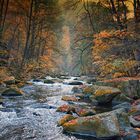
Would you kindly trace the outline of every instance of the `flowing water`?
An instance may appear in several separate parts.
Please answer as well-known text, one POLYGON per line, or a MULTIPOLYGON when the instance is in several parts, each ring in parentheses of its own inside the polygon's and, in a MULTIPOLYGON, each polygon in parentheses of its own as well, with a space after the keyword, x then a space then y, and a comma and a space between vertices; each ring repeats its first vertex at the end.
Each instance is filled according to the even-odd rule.
MULTIPOLYGON (((62 83, 49 84, 45 84, 42 82, 33 82, 35 83, 31 86, 25 86, 25 87, 21 89, 25 92, 24 96, 20 97, 5 97, 3 106, 0 106, 0 140, 91 140, 95 140, 94 138, 90 137, 76 136, 64 134, 63 133, 62 127, 58 127, 57 124, 57 120, 58 120, 65 114, 57 112, 56 111, 57 107, 63 104, 67 104, 67 102, 61 100, 62 95, 64 95, 73 94, 71 90, 72 90, 73 86, 64 84, 62 83)), ((64 81, 67 82, 69 81, 64 81)))

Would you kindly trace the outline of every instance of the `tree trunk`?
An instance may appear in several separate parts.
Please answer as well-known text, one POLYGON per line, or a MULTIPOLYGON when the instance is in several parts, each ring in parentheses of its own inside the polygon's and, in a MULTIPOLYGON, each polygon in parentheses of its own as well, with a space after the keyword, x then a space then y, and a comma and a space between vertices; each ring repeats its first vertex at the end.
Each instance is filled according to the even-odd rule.
MULTIPOLYGON (((30 8, 29 13, 29 21, 27 29, 26 40, 25 46, 24 53, 21 65, 22 67, 24 64, 26 59, 28 59, 29 55, 30 42, 31 30, 31 25, 32 17, 33 5, 33 1, 35 0, 31 0, 30 8)), ((27 18, 28 18, 28 17, 27 16, 27 18)))
MULTIPOLYGON (((117 21, 117 24, 120 30, 124 29, 123 28, 120 17, 120 15, 117 10, 115 5, 114 0, 110 0, 112 11, 113 14, 117 21)), ((119 0, 117 1, 118 3, 118 10, 119 8, 119 0)))

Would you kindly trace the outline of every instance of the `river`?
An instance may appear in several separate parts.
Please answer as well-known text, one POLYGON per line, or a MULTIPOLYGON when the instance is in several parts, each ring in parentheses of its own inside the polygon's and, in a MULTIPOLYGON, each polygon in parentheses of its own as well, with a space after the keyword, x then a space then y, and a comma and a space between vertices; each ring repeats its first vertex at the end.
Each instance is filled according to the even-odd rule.
MULTIPOLYGON (((57 125, 57 121, 65 114, 57 112, 56 111, 57 107, 61 106, 59 105, 67 104, 67 102, 61 100, 62 95, 68 95, 73 94, 72 90, 73 86, 58 82, 54 84, 45 84, 42 82, 33 82, 33 85, 23 87, 22 90, 26 93, 22 96, 14 97, 4 97, 4 102, 3 106, 0 106, 0 140, 95 140, 95 138, 90 137, 76 136, 65 134, 64 135, 62 127, 58 127, 57 125)), ((70 80, 74 78, 72 76, 72 78, 70 80)))

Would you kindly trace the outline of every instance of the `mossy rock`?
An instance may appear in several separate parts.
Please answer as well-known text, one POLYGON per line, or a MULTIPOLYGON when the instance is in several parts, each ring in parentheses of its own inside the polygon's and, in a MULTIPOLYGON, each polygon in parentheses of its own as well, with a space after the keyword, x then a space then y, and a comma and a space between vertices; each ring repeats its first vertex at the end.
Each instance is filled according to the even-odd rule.
POLYGON ((88 135, 93 136, 99 138, 110 138, 116 136, 120 136, 120 131, 127 131, 127 128, 130 127, 130 123, 129 123, 127 115, 123 109, 119 109, 117 110, 105 113, 102 113, 97 115, 85 117, 80 117, 78 118, 67 122, 62 125, 65 131, 69 133, 80 134, 84 135, 88 135))
POLYGON ((96 88, 96 90, 92 96, 92 98, 98 101, 98 103, 102 104, 111 103, 114 97, 115 97, 121 93, 121 91, 117 88, 110 87, 106 86, 98 86, 98 88, 96 88))
POLYGON ((3 91, 1 95, 4 96, 22 96, 23 95, 23 91, 17 88, 10 88, 6 89, 5 91, 3 91))
POLYGON ((50 84, 54 84, 55 82, 51 80, 47 79, 43 81, 45 82, 43 83, 50 84))
POLYGON ((74 117, 73 115, 68 114, 64 116, 58 121, 58 126, 62 126, 64 123, 68 122, 77 118, 78 117, 74 117))
POLYGON ((86 94, 90 94, 88 95, 94 94, 94 93, 98 87, 99 86, 94 86, 96 85, 92 86, 94 85, 90 86, 87 86, 83 88, 83 93, 86 94))
POLYGON ((134 79, 133 77, 133 79, 130 77, 126 77, 128 78, 120 78, 119 80, 119 78, 115 80, 116 79, 112 80, 114 79, 106 81, 104 81, 96 82, 96 85, 103 86, 111 86, 117 88, 119 88, 123 94, 126 94, 124 95, 132 99, 135 98, 140 98, 140 80, 134 79))

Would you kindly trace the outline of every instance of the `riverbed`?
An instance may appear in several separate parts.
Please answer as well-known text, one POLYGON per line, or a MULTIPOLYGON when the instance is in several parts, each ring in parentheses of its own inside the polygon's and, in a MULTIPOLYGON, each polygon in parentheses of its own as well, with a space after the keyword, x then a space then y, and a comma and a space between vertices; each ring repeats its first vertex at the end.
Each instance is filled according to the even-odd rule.
MULTIPOLYGON (((29 81, 33 83, 33 85, 24 86, 22 89, 25 93, 23 96, 9 97, 4 97, 4 101, 3 105, 0 106, 0 140, 96 140, 95 138, 91 137, 80 136, 76 136, 68 134, 63 133, 63 131, 62 127, 58 127, 57 125, 57 121, 65 114, 57 112, 56 111, 57 107, 58 107, 64 104, 67 104, 67 102, 61 100, 62 96, 65 95, 70 95, 74 94, 72 91, 73 85, 70 85, 66 84, 67 80, 64 81, 66 82, 57 82, 53 84, 45 84, 41 81, 37 82, 29 81)), ((73 80, 75 78, 70 78, 70 80, 72 79, 73 80)), ((86 84, 85 82, 82 83, 86 84)))

